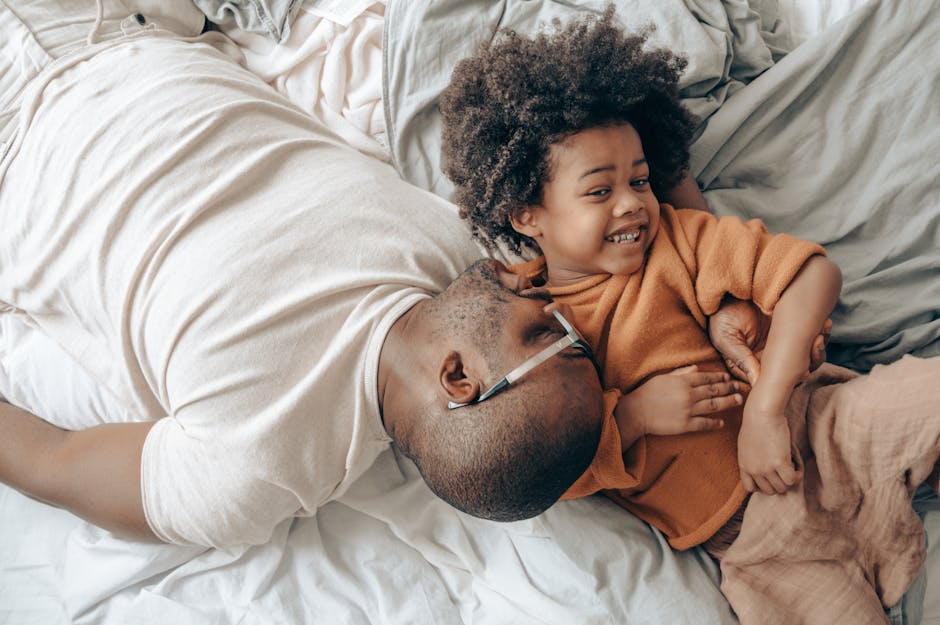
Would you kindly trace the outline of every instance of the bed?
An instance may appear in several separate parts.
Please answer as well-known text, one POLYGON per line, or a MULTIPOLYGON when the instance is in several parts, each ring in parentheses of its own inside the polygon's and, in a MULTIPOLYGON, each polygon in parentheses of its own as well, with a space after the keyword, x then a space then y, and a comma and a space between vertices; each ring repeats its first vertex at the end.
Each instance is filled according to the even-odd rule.
MULTIPOLYGON (((568 623, 731 624, 737 622, 719 592, 717 568, 701 551, 673 552, 660 534, 601 497, 559 503, 535 519, 509 524, 488 523, 455 511, 431 494, 410 462, 390 448, 346 494, 309 517, 284 521, 264 546, 219 550, 128 542, 0 485, 0 622, 14 624, 103 623, 262 623, 437 624, 568 623)), ((771 227, 822 242, 846 273, 846 286, 836 312, 830 360, 864 370, 905 353, 940 354, 940 203, 935 199, 940 172, 940 110, 935 101, 940 73, 940 24, 935 3, 792 0, 632 1, 618 3, 618 13, 629 29, 655 22, 652 41, 684 51, 691 59, 682 90, 688 104, 703 120, 693 150, 692 169, 716 213, 764 218, 771 227)), ((603 7, 601 3, 412 1, 321 2, 296 4, 282 18, 281 45, 253 24, 213 13, 233 42, 232 57, 362 152, 393 164, 405 179, 447 198, 449 190, 438 164, 439 132, 433 104, 447 67, 487 37, 490 23, 529 25, 568 11, 603 7)), ((940 512, 927 511, 929 562, 904 601, 904 623, 940 623, 940 512)), ((94 389, 40 356, 46 345, 7 326, 5 365, 40 366, 35 377, 56 380, 56 392, 94 399, 94 389)), ((41 406, 43 388, 25 390, 41 406)))

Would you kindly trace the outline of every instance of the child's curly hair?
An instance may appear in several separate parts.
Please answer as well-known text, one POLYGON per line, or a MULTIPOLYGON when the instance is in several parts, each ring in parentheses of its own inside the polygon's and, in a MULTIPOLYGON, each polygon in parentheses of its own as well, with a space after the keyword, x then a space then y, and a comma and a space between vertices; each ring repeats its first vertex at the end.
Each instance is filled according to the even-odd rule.
POLYGON ((528 38, 511 30, 498 34, 491 45, 458 64, 439 102, 443 118, 443 171, 456 185, 455 199, 462 218, 469 220, 474 235, 491 248, 501 241, 517 254, 525 247, 538 249, 534 241, 512 229, 510 217, 541 201, 543 185, 550 178, 549 147, 569 136, 588 128, 630 122, 639 133, 651 171, 651 184, 655 193, 672 190, 688 167, 688 148, 696 122, 678 99, 678 79, 687 62, 666 50, 645 50, 646 34, 628 35, 614 23, 612 6, 602 16, 591 15, 563 26, 556 19, 553 31, 528 38))

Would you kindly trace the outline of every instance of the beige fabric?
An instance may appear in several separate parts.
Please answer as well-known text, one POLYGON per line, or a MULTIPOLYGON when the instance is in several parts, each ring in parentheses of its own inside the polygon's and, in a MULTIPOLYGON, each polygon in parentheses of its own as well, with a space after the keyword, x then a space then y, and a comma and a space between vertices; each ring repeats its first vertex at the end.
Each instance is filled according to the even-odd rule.
POLYGON ((783 495, 752 494, 745 511, 741 532, 721 560, 722 587, 743 625, 867 625, 887 622, 882 607, 896 604, 920 569, 925 558, 924 529, 910 502, 914 489, 932 473, 940 455, 940 358, 923 360, 908 356, 888 366, 878 366, 866 377, 827 364, 796 390, 787 412, 794 440, 806 464, 804 481, 783 495))

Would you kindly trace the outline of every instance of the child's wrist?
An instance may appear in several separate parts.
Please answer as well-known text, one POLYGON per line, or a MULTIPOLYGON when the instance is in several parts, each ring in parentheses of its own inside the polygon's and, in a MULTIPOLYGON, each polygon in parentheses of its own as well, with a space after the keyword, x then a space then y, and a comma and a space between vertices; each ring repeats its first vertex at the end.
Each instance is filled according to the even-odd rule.
POLYGON ((746 400, 743 415, 745 420, 774 419, 779 418, 785 408, 789 398, 789 392, 782 394, 778 390, 780 386, 774 387, 767 384, 760 384, 760 379, 757 384, 753 387, 746 400))
POLYGON ((621 397, 614 411, 614 418, 621 438, 622 448, 624 452, 631 447, 640 438, 646 434, 646 425, 635 405, 634 399, 628 394, 621 397))
POLYGON ((776 396, 785 400, 790 394, 793 388, 805 379, 810 364, 809 349, 783 355, 778 351, 770 358, 766 358, 762 363, 761 373, 751 392, 757 391, 759 395, 776 396))

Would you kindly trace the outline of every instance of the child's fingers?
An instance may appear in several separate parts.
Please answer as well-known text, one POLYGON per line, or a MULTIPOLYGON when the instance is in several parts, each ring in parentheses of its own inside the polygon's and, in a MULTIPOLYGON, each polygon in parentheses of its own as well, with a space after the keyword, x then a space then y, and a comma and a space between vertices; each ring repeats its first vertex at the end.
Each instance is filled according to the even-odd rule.
POLYGON ((792 465, 788 465, 763 475, 754 476, 755 483, 761 492, 768 494, 782 494, 799 481, 802 476, 801 472, 795 470, 792 465))
POLYGON ((717 396, 697 401, 693 404, 690 410, 690 415, 697 416, 715 413, 725 411, 740 405, 743 403, 743 396, 737 393, 727 395, 717 396))
POLYGON ((771 472, 765 476, 768 485, 773 489, 773 493, 784 494, 789 487, 780 476, 778 472, 771 472))
POLYGON ((764 475, 757 473, 753 474, 742 471, 741 476, 742 485, 743 485, 746 491, 750 493, 761 492, 765 494, 775 494, 774 490, 764 475))
POLYGON ((698 371, 698 366, 693 364, 679 368, 669 372, 669 375, 683 375, 691 373, 694 373, 698 371))
POLYGON ((518 295, 525 297, 545 297, 549 296, 549 291, 547 287, 539 286, 531 286, 527 288, 524 288, 518 291, 518 295))
POLYGON ((762 475, 754 476, 754 481, 756 486, 759 491, 765 494, 770 495, 777 494, 777 492, 773 485, 769 482, 766 476, 762 475))
POLYGON ((724 421, 721 419, 705 417, 690 417, 687 423, 686 432, 695 432, 719 429, 724 427, 724 421))
POLYGON ((571 308, 568 304, 560 302, 553 301, 548 303, 543 307, 543 311, 547 314, 551 315, 555 309, 559 311, 569 322, 573 323, 574 316, 571 308))
POLYGON ((814 371, 826 361, 826 346, 827 338, 820 334, 815 337, 811 347, 809 371, 814 371))
POLYGON ((815 337, 812 344, 812 351, 814 355, 821 353, 825 354, 826 342, 826 338, 821 334, 815 337))
POLYGON ((809 372, 814 371, 826 361, 826 350, 830 337, 832 329, 832 319, 826 319, 822 326, 818 335, 814 339, 810 351, 810 359, 809 372))
POLYGON ((776 471, 777 474, 781 482, 788 488, 799 482, 803 474, 793 466, 791 462, 776 471))
POLYGON ((741 478, 742 484, 746 492, 751 493, 756 492, 757 488, 755 483, 751 475, 745 472, 741 472, 741 478))

